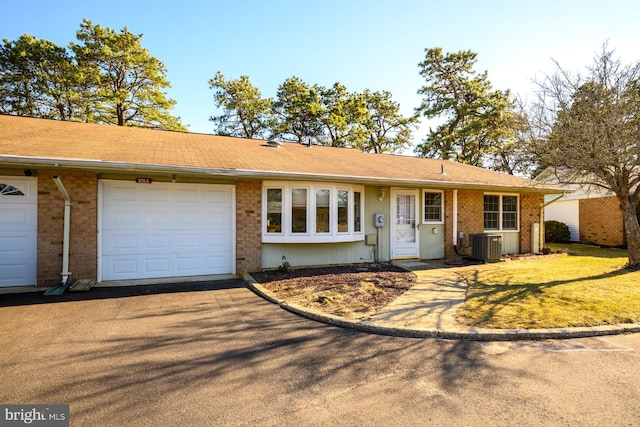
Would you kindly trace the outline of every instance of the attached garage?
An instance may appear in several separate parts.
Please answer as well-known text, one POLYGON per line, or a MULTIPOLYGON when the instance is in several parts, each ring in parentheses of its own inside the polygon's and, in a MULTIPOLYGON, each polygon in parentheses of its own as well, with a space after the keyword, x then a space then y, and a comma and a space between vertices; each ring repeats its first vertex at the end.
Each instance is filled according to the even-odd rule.
POLYGON ((0 287, 15 286, 29 286, 36 285, 36 275, 37 267, 36 263, 37 243, 37 178, 4 176, 0 176, 0 287))
POLYGON ((195 276, 200 275, 233 274, 235 269, 235 191, 232 185, 191 184, 154 182, 150 183, 140 183, 129 181, 100 180, 100 206, 99 215, 100 241, 99 267, 102 281, 115 280, 195 276))

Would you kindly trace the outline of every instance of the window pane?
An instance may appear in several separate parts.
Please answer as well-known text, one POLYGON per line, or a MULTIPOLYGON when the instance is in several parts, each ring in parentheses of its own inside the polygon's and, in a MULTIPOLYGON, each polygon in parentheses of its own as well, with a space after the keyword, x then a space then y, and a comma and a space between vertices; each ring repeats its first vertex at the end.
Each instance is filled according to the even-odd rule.
POLYGON ((348 219, 349 197, 349 191, 343 190, 338 190, 338 232, 349 232, 348 223, 348 219))
POLYGON ((517 210, 517 197, 515 196, 503 196, 503 202, 502 204, 503 208, 503 212, 516 212, 517 210))
POLYGON ((496 195, 484 195, 484 228, 490 230, 499 230, 499 206, 500 196, 496 195))
POLYGON ((502 219, 502 226, 504 230, 516 230, 517 228, 517 214, 514 212, 503 212, 502 219))
POLYGON ((407 195, 396 195, 396 219, 398 224, 411 224, 415 219, 415 196, 407 195))
POLYGON ((0 196, 24 196, 24 193, 18 189, 11 185, 7 184, 0 183, 0 196))
POLYGON ((442 194, 438 192, 425 192, 424 221, 442 221, 442 194))
POLYGON ((316 233, 330 233, 330 201, 331 191, 328 189, 316 189, 316 233))
POLYGON ((282 189, 267 189, 267 233, 282 233, 282 189))
POLYGON ((485 195, 484 198, 484 211, 487 212, 499 212, 499 202, 500 196, 496 195, 485 195))
POLYGON ((517 230, 517 196, 502 196, 502 228, 506 230, 517 230))
POLYGON ((359 192, 354 192, 354 232, 360 232, 362 231, 361 226, 361 193, 359 192))
POLYGON ((498 213, 494 212, 485 212, 484 215, 484 228, 487 230, 495 230, 499 229, 498 224, 498 213))
POLYGON ((292 200, 291 215, 292 216, 291 233, 307 233, 307 189, 291 189, 292 200))

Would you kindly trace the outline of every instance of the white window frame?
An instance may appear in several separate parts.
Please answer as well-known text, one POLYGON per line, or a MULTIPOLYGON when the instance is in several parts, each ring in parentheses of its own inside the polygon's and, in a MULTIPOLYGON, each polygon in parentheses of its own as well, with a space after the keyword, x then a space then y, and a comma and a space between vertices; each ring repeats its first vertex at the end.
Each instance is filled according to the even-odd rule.
POLYGON ((332 183, 328 182, 264 181, 262 192, 262 243, 323 243, 364 241, 364 227, 361 223, 361 231, 355 231, 354 192, 360 192, 360 219, 364 218, 365 204, 365 197, 364 186, 332 183), (307 189, 307 228, 306 233, 292 233, 292 189, 307 189), (282 224, 281 233, 267 232, 267 192, 271 189, 282 189, 282 224), (324 190, 330 190, 329 213, 329 232, 318 233, 316 226, 316 190, 324 190), (348 191, 347 209, 348 231, 338 231, 338 191, 348 191))
POLYGON ((287 207, 284 214, 288 216, 288 228, 284 229, 284 234, 288 233, 295 236, 307 236, 314 232, 315 232, 315 214, 311 222, 311 209, 315 209, 315 190, 305 185, 295 185, 288 188, 286 195, 282 195, 286 199, 288 198, 289 203, 288 204, 283 201, 283 205, 287 207), (293 232, 293 226, 292 214, 293 206, 292 200, 293 198, 293 190, 306 190, 306 211, 305 226, 306 230, 303 232, 293 232), (314 204, 311 203, 311 199, 314 199, 314 204))
POLYGON ((422 197, 421 210, 422 224, 444 224, 445 212, 444 213, 445 207, 445 199, 444 190, 425 189, 421 189, 422 197), (434 220, 427 219, 425 215, 426 199, 426 193, 440 193, 441 197, 440 216, 441 219, 436 221, 434 220))
POLYGON ((276 236, 283 236, 285 231, 285 227, 286 225, 284 219, 286 215, 284 211, 285 208, 284 203, 285 196, 284 195, 284 191, 282 188, 274 187, 264 187, 263 190, 262 213, 263 234, 267 233, 268 223, 267 216, 268 218, 268 190, 281 190, 280 213, 280 232, 268 232, 269 235, 276 236))
POLYGON ((483 193, 483 227, 485 232, 520 232, 520 195, 516 193, 483 193), (490 229, 484 228, 484 196, 499 196, 498 226, 498 229, 490 229), (505 229, 503 225, 503 197, 516 197, 516 229, 505 229))

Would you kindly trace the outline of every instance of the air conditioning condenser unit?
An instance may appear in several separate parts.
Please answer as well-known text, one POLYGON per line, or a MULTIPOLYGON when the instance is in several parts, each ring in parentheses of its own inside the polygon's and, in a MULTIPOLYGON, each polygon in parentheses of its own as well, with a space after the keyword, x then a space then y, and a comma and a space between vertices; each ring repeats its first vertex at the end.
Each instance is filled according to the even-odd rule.
POLYGON ((502 255, 502 236, 494 234, 471 234, 469 235, 472 253, 470 257, 487 262, 500 262, 502 255))

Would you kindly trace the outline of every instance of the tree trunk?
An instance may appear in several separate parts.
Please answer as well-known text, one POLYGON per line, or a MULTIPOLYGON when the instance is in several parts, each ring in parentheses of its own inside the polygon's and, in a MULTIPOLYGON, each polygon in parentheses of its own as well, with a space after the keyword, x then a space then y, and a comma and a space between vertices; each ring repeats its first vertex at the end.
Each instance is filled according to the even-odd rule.
POLYGON ((640 227, 634 204, 630 201, 628 197, 623 197, 619 199, 624 221, 626 238, 628 251, 628 268, 636 269, 640 269, 640 227))

